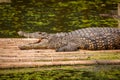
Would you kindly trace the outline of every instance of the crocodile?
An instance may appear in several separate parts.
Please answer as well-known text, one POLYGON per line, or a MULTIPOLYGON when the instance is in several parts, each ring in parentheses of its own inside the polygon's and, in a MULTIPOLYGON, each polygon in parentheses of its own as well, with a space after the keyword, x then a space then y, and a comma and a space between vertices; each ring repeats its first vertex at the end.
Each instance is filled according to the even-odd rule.
POLYGON ((22 31, 19 31, 18 34, 22 36, 28 37, 27 35, 29 35, 29 37, 35 38, 36 38, 40 39, 41 40, 35 43, 32 43, 24 45, 19 46, 19 47, 21 50, 32 49, 56 49, 57 52, 72 51, 76 51, 80 49, 91 50, 105 50, 116 49, 120 49, 120 29, 118 28, 111 28, 107 27, 101 28, 98 27, 94 28, 88 28, 80 29, 66 33, 66 32, 57 33, 53 34, 51 34, 44 32, 27 33, 22 31))
POLYGON ((46 37, 55 35, 59 37, 60 36, 64 36, 68 34, 66 32, 62 32, 54 34, 49 34, 45 32, 36 32, 30 33, 22 31, 18 31, 18 35, 21 36, 29 38, 33 38, 42 39, 48 38, 46 37))

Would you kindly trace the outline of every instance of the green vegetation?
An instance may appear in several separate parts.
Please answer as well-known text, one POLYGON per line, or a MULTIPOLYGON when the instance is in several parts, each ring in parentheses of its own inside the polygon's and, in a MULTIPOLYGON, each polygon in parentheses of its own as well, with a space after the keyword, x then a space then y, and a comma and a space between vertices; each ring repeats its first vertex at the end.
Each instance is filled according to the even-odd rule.
POLYGON ((16 32, 20 30, 23 30, 31 32, 37 31, 54 32, 59 32, 70 31, 81 28, 90 27, 117 27, 117 21, 111 16, 100 16, 100 14, 114 14, 117 9, 117 2, 118 4, 119 0, 78 0, 10 0, 13 2, 9 3, 0 3, 0 37, 18 37, 17 33, 16 32))
MULTIPOLYGON (((81 66, 73 66, 65 68, 64 67, 60 68, 59 66, 59 69, 55 69, 55 66, 54 69, 45 70, 45 68, 43 69, 42 67, 41 71, 39 68, 35 70, 39 70, 37 71, 25 72, 26 70, 25 68, 23 72, 14 73, 6 73, 8 74, 3 73, 3 75, 1 72, 0 76, 0 80, 119 80, 120 78, 120 66, 112 66, 108 65, 108 66, 103 65, 99 66, 101 65, 97 66, 93 66, 95 67, 90 69, 89 65, 88 68, 82 67, 84 68, 78 68, 81 66), (74 67, 76 68, 73 68, 74 67)), ((18 71, 19 71, 19 69, 15 70, 18 71)), ((11 69, 11 71, 13 70, 15 69, 11 69)), ((31 70, 30 68, 29 70, 31 70)), ((7 72, 7 70, 5 71, 7 72)))
POLYGON ((89 56, 85 59, 90 60, 117 60, 118 59, 119 61, 120 57, 120 52, 92 52, 86 56, 89 56))

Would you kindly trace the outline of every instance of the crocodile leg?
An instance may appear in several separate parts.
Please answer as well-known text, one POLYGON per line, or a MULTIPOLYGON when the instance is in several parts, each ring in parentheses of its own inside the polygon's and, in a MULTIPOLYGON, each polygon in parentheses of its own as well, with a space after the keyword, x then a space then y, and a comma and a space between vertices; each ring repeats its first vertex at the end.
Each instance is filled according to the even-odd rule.
POLYGON ((56 52, 66 52, 71 51, 75 51, 79 50, 79 48, 76 44, 72 43, 67 45, 66 45, 56 49, 56 52))

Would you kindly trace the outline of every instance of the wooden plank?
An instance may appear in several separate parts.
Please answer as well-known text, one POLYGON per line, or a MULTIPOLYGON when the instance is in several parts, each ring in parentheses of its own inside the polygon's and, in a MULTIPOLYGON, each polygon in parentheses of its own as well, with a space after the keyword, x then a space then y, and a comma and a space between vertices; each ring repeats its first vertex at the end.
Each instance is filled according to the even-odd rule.
POLYGON ((8 62, 10 63, 6 62, 0 63, 0 68, 11 68, 26 67, 37 67, 46 66, 50 66, 65 65, 120 65, 120 60, 84 60, 80 61, 58 61, 44 62, 8 62))

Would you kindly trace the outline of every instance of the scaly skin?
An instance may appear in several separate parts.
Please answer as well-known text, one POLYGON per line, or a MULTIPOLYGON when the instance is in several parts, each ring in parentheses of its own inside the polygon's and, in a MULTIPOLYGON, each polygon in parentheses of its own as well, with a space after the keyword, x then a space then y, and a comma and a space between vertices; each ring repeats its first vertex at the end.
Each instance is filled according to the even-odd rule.
MULTIPOLYGON (((37 34, 39 37, 40 40, 41 38, 41 42, 28 44, 27 45, 19 46, 20 49, 44 49, 48 48, 57 49, 55 50, 59 52, 64 51, 75 51, 80 49, 93 50, 101 50, 116 49, 120 49, 120 29, 116 28, 84 28, 86 29, 81 29, 66 33, 49 34, 45 33, 46 32, 39 32, 39 35, 38 32, 37 34), (43 34, 44 33, 44 36, 43 34)), ((30 34, 32 33, 28 33, 24 33, 24 35, 30 34)), ((35 34, 37 33, 33 33, 32 34, 32 35, 31 36, 33 36, 33 34, 35 34)), ((34 37, 34 38, 38 38, 38 37, 34 37)))

